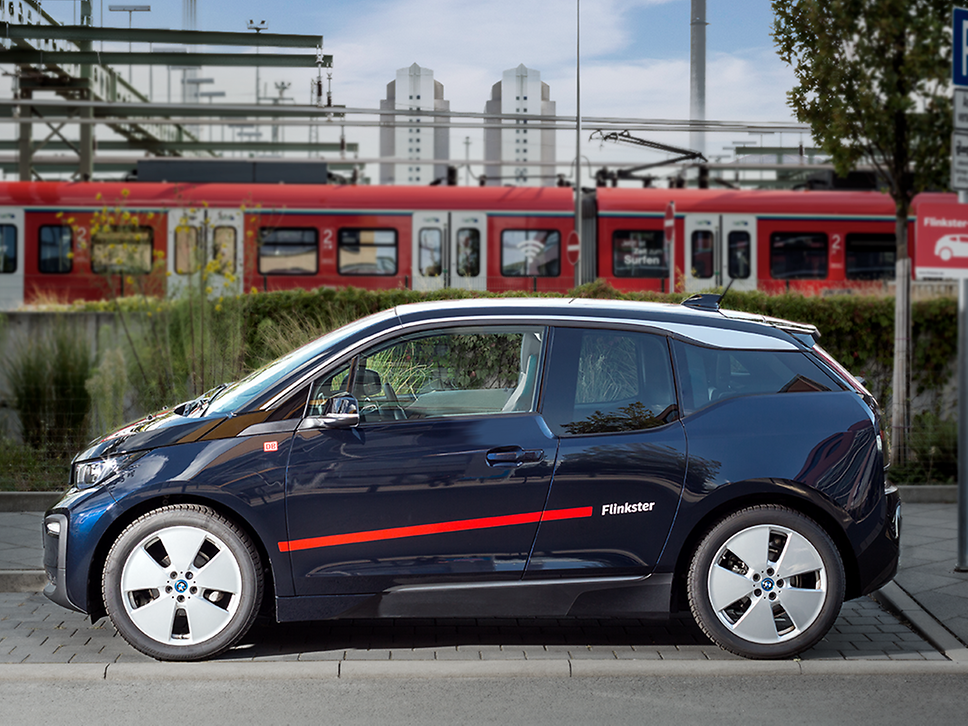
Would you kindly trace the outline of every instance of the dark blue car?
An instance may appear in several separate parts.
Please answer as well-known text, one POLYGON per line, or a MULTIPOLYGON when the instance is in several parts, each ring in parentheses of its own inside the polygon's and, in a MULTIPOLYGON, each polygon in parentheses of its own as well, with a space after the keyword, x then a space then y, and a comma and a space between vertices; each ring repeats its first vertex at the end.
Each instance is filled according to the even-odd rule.
POLYGON ((44 517, 48 597, 95 619, 107 615, 133 647, 162 660, 207 658, 239 642, 261 610, 281 622, 341 617, 646 616, 689 610, 706 633, 725 649, 752 658, 787 658, 816 644, 834 622, 843 601, 872 591, 893 578, 898 560, 900 509, 896 491, 885 483, 881 432, 876 404, 864 387, 817 346, 813 327, 720 310, 713 299, 702 295, 681 306, 588 300, 480 300, 406 305, 354 322, 205 397, 145 419, 98 440, 75 458, 69 492, 44 517))

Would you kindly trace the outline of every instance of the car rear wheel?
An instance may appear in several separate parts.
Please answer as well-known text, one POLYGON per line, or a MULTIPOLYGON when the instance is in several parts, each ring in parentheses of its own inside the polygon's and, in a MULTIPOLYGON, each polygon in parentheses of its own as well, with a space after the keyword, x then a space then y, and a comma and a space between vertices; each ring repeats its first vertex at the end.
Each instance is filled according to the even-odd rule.
POLYGON ((133 521, 115 541, 108 555, 102 577, 102 591, 107 612, 121 636, 139 651, 160 660, 196 660, 210 657, 234 645, 248 630, 256 616, 262 598, 263 576, 257 550, 245 532, 210 508, 192 504, 179 504, 152 511, 133 521))
POLYGON ((838 616, 844 597, 845 577, 841 557, 829 535, 814 521, 792 510, 777 505, 761 505, 742 510, 724 518, 715 524, 696 549, 687 578, 690 607, 699 625, 712 640, 725 649, 748 658, 783 658, 795 655, 811 647, 826 634, 838 616))

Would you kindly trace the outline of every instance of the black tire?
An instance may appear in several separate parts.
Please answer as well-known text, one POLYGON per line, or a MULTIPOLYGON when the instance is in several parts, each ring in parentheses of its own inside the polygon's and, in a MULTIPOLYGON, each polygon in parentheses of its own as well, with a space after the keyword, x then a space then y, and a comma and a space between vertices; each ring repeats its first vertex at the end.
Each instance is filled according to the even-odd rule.
POLYGON ((231 647, 248 631, 258 613, 263 593, 263 574, 258 553, 250 538, 238 526, 208 507, 192 504, 177 504, 151 511, 132 522, 120 535, 109 550, 102 577, 102 593, 108 615, 123 638, 139 651, 159 660, 186 661, 209 658, 231 647))
POLYGON ((844 599, 845 579, 842 559, 830 536, 814 521, 793 510, 778 505, 758 505, 728 515, 714 525, 697 547, 687 577, 688 597, 692 613, 702 630, 715 642, 726 650, 748 658, 775 659, 791 657, 813 646, 827 633, 839 614, 844 599))

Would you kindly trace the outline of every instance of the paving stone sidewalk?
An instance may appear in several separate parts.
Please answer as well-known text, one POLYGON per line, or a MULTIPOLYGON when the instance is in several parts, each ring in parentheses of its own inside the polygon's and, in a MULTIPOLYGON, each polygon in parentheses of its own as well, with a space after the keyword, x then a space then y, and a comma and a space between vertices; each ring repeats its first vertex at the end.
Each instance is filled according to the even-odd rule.
MULTIPOLYGON (((502 619, 427 619, 423 620, 353 620, 290 624, 257 623, 242 644, 214 660, 233 661, 477 660, 725 660, 737 658, 712 644, 691 621, 502 619)), ((83 615, 60 608, 38 593, 0 593, 0 663, 122 663, 151 660, 128 646, 106 619, 92 625, 83 615)), ((874 660, 943 661, 947 659, 909 627, 868 597, 846 603, 833 629, 821 643, 801 656, 803 660, 874 660)))

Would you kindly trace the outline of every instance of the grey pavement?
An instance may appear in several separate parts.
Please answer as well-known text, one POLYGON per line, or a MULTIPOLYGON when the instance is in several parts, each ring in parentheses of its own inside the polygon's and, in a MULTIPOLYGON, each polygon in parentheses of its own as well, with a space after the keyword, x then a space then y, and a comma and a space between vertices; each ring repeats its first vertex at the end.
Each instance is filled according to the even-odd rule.
MULTIPOLYGON (((242 643, 217 659, 224 663, 298 661, 329 662, 342 672, 401 661, 417 668, 490 667, 495 674, 539 667, 538 660, 550 667, 566 662, 569 674, 585 669, 677 662, 684 667, 701 663, 739 666, 746 662, 714 646, 690 619, 651 620, 455 619, 345 620, 292 624, 258 622, 242 643)), ((957 521, 955 504, 904 504, 901 564, 896 582, 872 598, 864 597, 846 603, 833 629, 817 646, 800 656, 801 667, 835 667, 836 662, 866 667, 886 666, 968 663, 968 574, 955 572, 957 521)), ((42 570, 41 512, 0 512, 0 664, 92 664, 115 665, 151 661, 126 644, 106 619, 92 624, 85 616, 56 606, 40 593, 44 580, 42 570)))

